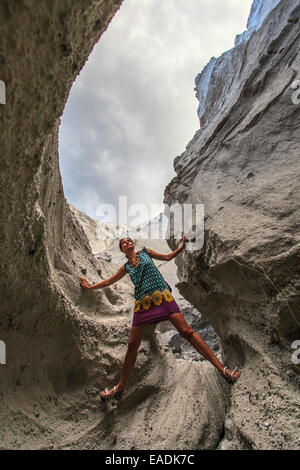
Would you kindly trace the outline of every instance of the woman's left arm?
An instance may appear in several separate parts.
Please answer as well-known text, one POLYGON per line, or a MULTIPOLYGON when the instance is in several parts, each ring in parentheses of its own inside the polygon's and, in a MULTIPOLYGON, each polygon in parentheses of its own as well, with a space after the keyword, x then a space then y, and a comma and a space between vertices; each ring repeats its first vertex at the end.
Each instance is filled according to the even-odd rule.
POLYGON ((187 240, 186 236, 184 236, 182 242, 181 246, 179 248, 168 254, 164 254, 158 253, 148 248, 146 248, 147 251, 151 257, 158 260, 169 261, 171 260, 179 254, 185 247, 187 240))

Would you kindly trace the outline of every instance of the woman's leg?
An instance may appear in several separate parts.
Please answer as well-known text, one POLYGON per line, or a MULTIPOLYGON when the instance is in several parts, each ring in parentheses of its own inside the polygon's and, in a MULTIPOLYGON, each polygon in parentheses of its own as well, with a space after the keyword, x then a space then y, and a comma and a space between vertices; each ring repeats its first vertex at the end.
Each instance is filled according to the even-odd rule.
MULTIPOLYGON (((117 391, 123 391, 128 380, 130 374, 134 366, 136 360, 137 352, 139 347, 145 330, 148 325, 142 325, 138 326, 131 327, 130 337, 129 338, 127 350, 125 357, 121 374, 120 379, 116 387, 117 391)), ((108 391, 108 395, 111 395, 113 393, 113 389, 108 391)))
MULTIPOLYGON (((200 354, 201 354, 208 360, 221 372, 223 373, 224 367, 207 344, 200 335, 197 334, 188 324, 185 320, 182 314, 179 312, 173 314, 169 316, 169 319, 179 332, 181 336, 182 336, 190 342, 200 354)), ((232 372, 233 371, 227 368, 225 372, 229 377, 232 372)), ((237 371, 233 375, 234 380, 239 376, 239 372, 237 371)))

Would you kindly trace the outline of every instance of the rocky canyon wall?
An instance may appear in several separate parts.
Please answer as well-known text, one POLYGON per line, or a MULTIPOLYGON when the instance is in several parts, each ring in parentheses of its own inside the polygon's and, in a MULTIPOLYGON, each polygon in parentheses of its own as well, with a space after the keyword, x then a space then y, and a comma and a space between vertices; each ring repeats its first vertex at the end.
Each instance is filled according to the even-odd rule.
POLYGON ((73 82, 85 63, 92 49, 120 6, 120 0, 55 0, 44 2, 0 0, 0 79, 6 83, 6 104, 0 105, 1 193, 1 290, 0 339, 6 343, 6 365, 0 364, 0 436, 2 448, 143 449, 296 448, 299 401, 296 365, 291 362, 291 341, 298 338, 299 306, 299 204, 298 196, 299 126, 299 107, 292 102, 290 84, 299 77, 299 9, 292 0, 281 1, 266 17, 259 30, 253 32, 248 42, 242 40, 224 59, 216 59, 217 66, 206 79, 207 85, 201 128, 175 163, 177 177, 166 187, 166 202, 202 202, 205 207, 205 244, 200 252, 184 252, 178 260, 179 288, 183 296, 208 318, 220 337, 229 367, 238 364, 243 373, 232 389, 211 364, 177 360, 165 347, 158 332, 152 328, 142 342, 135 369, 122 403, 115 408, 99 403, 99 389, 116 384, 126 350, 132 315, 132 297, 128 280, 91 294, 80 290, 79 283, 80 274, 95 282, 114 274, 109 262, 95 259, 85 233, 65 200, 59 168, 58 131, 61 116, 73 82))
MULTIPOLYGON (((300 338, 300 284, 299 269, 300 253, 299 236, 300 200, 299 193, 300 153, 299 130, 299 100, 295 95, 295 82, 300 79, 299 28, 300 2, 284 0, 279 2, 267 2, 275 7, 265 16, 259 29, 253 28, 248 40, 237 40, 235 47, 218 58, 213 58, 196 79, 197 95, 199 99, 199 115, 201 126, 183 153, 174 160, 174 168, 177 174, 166 188, 164 202, 170 205, 175 202, 204 204, 204 244, 200 251, 185 251, 182 258, 176 261, 181 281, 178 287, 182 295, 204 314, 220 336, 227 363, 233 368, 237 364, 243 374, 232 390, 232 406, 225 422, 225 437, 221 445, 223 449, 254 448, 297 448, 300 443, 296 422, 299 418, 299 365, 292 358, 292 343, 300 338)), ((170 247, 175 247, 175 242, 169 241, 170 247)))
POLYGON ((6 343, 6 364, 0 364, 0 439, 2 448, 15 449, 93 449, 191 449, 216 447, 222 434, 225 414, 229 405, 230 387, 210 363, 200 364, 176 360, 152 327, 142 343, 135 370, 122 403, 115 409, 100 403, 99 391, 106 387, 114 386, 119 377, 129 335, 133 306, 127 279, 114 286, 95 292, 82 291, 79 285, 79 276, 84 275, 92 282, 110 277, 114 272, 107 261, 95 259, 85 233, 65 200, 59 168, 58 133, 61 116, 74 80, 84 65, 92 49, 120 6, 121 0, 54 0, 42 2, 0 0, 0 79, 6 83, 6 104, 0 106, 1 192, 1 290, 0 339, 6 343))

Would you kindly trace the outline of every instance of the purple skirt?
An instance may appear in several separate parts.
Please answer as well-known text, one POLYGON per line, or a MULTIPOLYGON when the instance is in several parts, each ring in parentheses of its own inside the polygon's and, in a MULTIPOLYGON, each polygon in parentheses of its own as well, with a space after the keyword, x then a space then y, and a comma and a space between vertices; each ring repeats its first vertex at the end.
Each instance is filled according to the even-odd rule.
POLYGON ((138 312, 134 312, 132 323, 132 326, 137 326, 145 324, 151 324, 160 322, 168 319, 171 314, 181 312, 175 300, 169 302, 163 299, 160 305, 154 305, 147 309, 140 308, 138 312))

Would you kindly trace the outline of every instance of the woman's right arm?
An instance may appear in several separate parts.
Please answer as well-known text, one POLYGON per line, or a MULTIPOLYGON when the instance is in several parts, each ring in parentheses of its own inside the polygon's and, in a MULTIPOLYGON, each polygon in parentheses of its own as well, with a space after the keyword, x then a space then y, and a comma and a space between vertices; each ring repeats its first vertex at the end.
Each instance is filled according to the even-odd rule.
POLYGON ((87 279, 80 277, 81 280, 80 283, 81 286, 86 289, 95 289, 107 287, 112 284, 116 282, 126 275, 127 271, 124 265, 122 265, 115 275, 108 279, 100 282, 96 284, 89 286, 88 283, 87 279))

